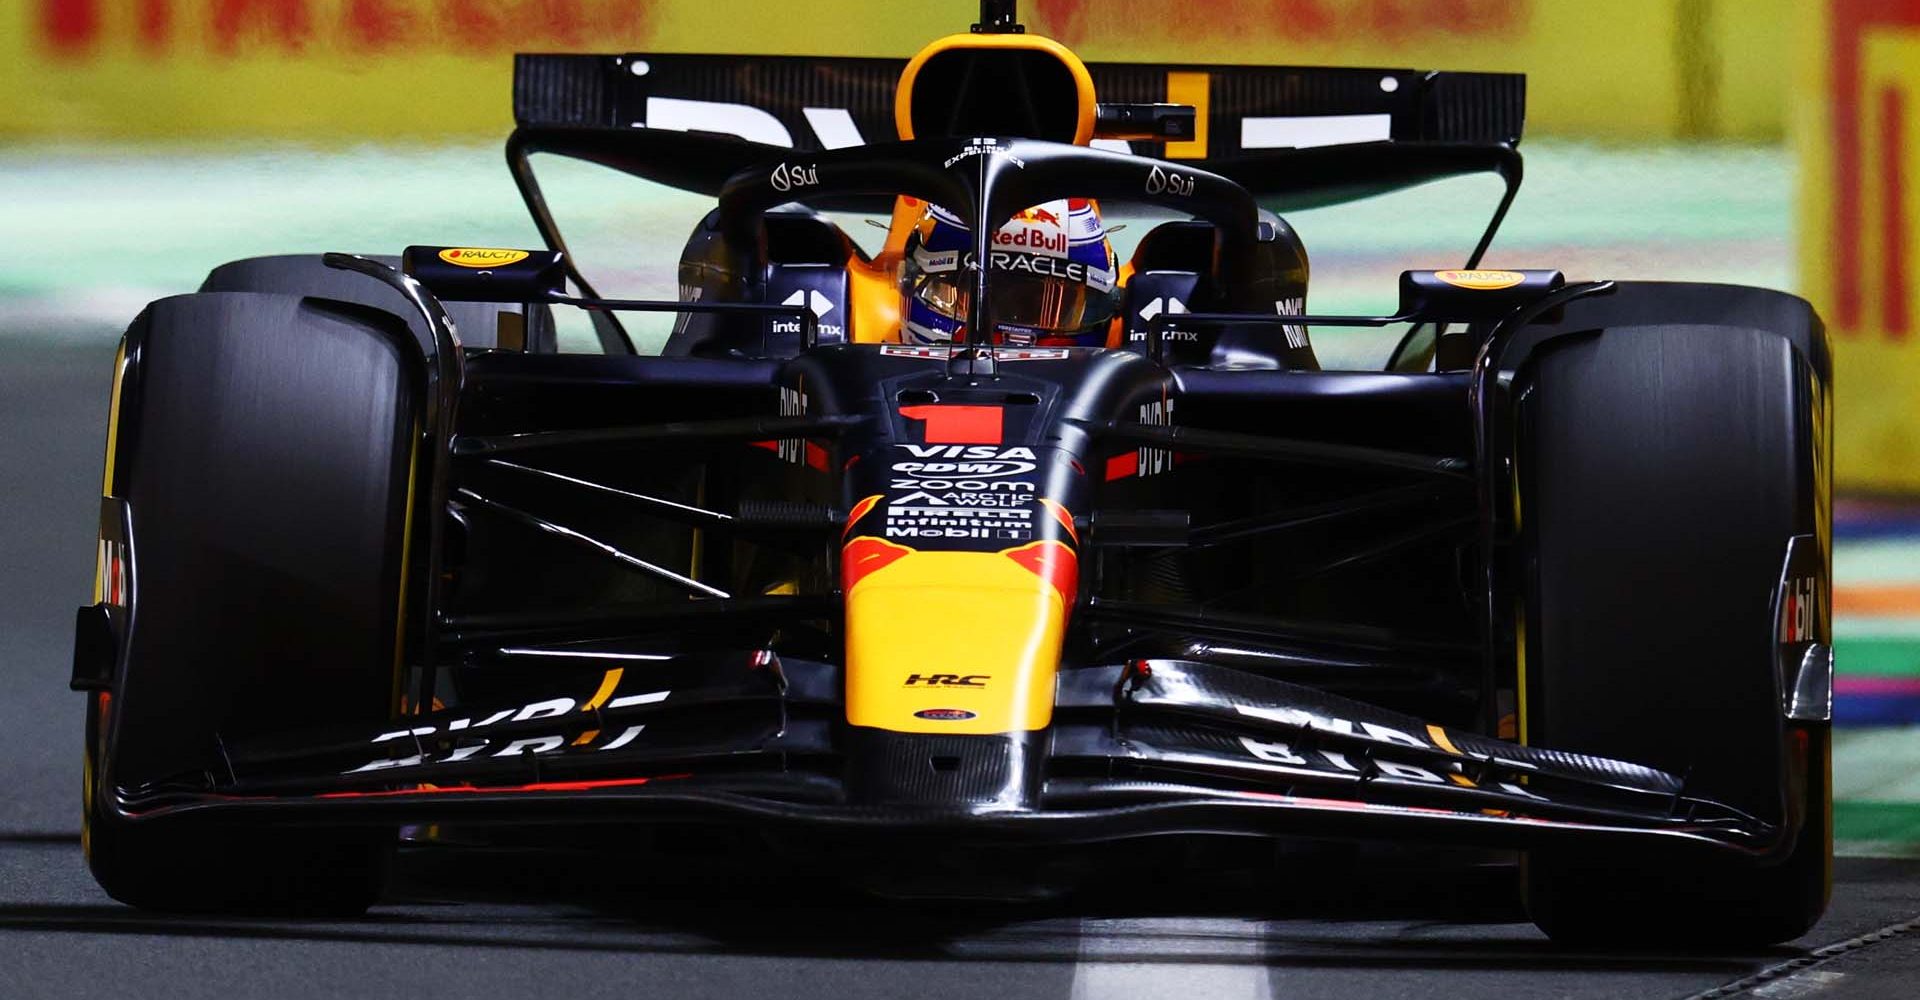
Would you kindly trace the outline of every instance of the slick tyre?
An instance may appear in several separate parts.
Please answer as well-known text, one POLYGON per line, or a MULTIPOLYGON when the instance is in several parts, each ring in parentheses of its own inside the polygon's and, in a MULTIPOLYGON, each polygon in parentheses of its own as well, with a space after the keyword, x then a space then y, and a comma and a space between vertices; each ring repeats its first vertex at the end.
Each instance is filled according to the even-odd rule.
POLYGON ((1533 851, 1524 861, 1529 916, 1550 936, 1564 943, 1762 945, 1798 937, 1823 913, 1830 886, 1831 831, 1828 726, 1783 719, 1773 601, 1790 537, 1827 535, 1824 402, 1809 363, 1787 335, 1739 325, 1625 325, 1556 339, 1536 350, 1514 381, 1515 458, 1521 525, 1523 737, 1531 744, 1646 763, 1685 777, 1684 794, 1731 805, 1790 831, 1792 851, 1762 864, 1718 850, 1668 848, 1605 852, 1584 848, 1533 851))
POLYGON ((111 897, 158 910, 345 914, 362 911, 376 899, 393 839, 392 830, 250 827, 209 816, 153 814, 156 791, 204 791, 234 777, 227 749, 268 734, 385 720, 394 706, 421 376, 403 321, 362 305, 287 295, 212 293, 164 299, 150 305, 128 330, 110 420, 106 493, 127 512, 128 578, 111 684, 89 699, 83 839, 92 874, 111 897))
POLYGON ((104 723, 107 712, 96 699, 87 726, 86 804, 82 828, 83 850, 93 877, 109 896, 127 905, 160 912, 329 917, 349 917, 364 913, 382 894, 394 839, 389 831, 311 832, 284 829, 238 830, 206 825, 131 823, 105 811, 95 799, 95 763, 104 758, 104 723))
MULTIPOLYGON (((201 293, 246 292, 318 297, 389 310, 400 310, 422 340, 432 337, 422 321, 394 291, 355 272, 327 267, 320 253, 246 258, 222 264, 210 272, 200 288, 201 293)), ((458 330, 463 346, 474 348, 501 348, 536 353, 553 353, 556 337, 552 308, 544 304, 509 304, 448 301, 441 303, 458 330)), ((397 255, 362 255, 397 268, 401 262, 397 255)))

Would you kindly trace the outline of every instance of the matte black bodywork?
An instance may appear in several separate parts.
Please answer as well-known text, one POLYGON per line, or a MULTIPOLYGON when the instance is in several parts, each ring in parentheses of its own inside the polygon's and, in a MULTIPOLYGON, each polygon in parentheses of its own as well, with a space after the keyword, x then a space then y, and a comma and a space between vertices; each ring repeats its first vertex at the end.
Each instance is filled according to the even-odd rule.
MULTIPOLYGON (((1532 283, 1494 319, 1470 299, 1409 278, 1406 321, 1474 321, 1472 363, 1428 372, 1320 372, 1286 328, 1385 319, 1277 316, 1255 196, 1229 178, 1181 164, 1006 137, 989 156, 954 138, 806 154, 810 197, 911 193, 965 212, 982 239, 1017 209, 1055 197, 1128 195, 1181 208, 1213 227, 1204 277, 1221 290, 1218 311, 1182 321, 1211 331, 1202 357, 1166 357, 1156 337, 1121 350, 822 344, 809 324, 789 353, 737 349, 690 357, 578 356, 464 349, 430 290, 374 261, 331 257, 339 275, 377 290, 405 344, 418 437, 414 473, 398 669, 339 650, 372 690, 405 693, 376 708, 341 704, 338 723, 290 731, 263 720, 271 708, 209 697, 160 752, 101 760, 96 804, 124 822, 658 821, 884 832, 931 830, 956 839, 1076 841, 1168 834, 1383 834, 1507 844, 1662 841, 1768 862, 1793 848, 1792 760, 1723 777, 1692 774, 1684 741, 1664 760, 1626 761, 1499 738, 1523 683, 1525 558, 1514 463, 1523 420, 1513 397, 1546 344, 1652 323, 1695 327, 1699 337, 1773 337, 1805 388, 1777 413, 1798 446, 1782 472, 1804 493, 1778 544, 1823 530, 1829 366, 1819 321, 1791 297, 1731 287, 1532 283), (1079 569, 1050 726, 987 737, 890 732, 845 724, 841 541, 884 512, 861 499, 899 494, 887 456, 917 439, 902 409, 932 402, 998 408, 1005 441, 1040 453, 1013 482, 1065 511, 1043 536, 1073 547, 1079 569), (1177 195, 1150 179, 1180 175, 1177 195)), ((97 620, 74 682, 125 703, 147 698, 127 668, 142 643, 132 614, 97 620)), ((716 222, 750 258, 794 161, 743 168, 722 187, 716 222)), ((703 309, 746 327, 808 319, 774 303, 620 303, 555 296, 527 307, 703 309)), ((109 500, 139 588, 138 549, 170 513, 132 496, 109 500)), ((1767 675, 1775 704, 1756 746, 1804 723, 1784 708, 1804 682, 1800 660, 1767 675)), ((123 392, 137 398, 152 364, 134 327, 123 392)), ((277 670, 268 651, 240 651, 232 672, 256 680, 277 670)), ((970 329, 992 330, 983 268, 970 329)), ((1741 638, 1768 671, 1772 636, 1741 638)))

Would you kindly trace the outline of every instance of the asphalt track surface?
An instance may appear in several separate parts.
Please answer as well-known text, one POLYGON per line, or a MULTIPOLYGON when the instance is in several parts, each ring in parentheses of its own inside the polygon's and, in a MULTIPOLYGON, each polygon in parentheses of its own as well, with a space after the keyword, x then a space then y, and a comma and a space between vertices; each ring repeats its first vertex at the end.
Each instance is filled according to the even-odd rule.
POLYGON ((1257 878, 1176 879, 1149 859, 1119 864, 1091 890, 1043 903, 962 905, 878 900, 826 880, 783 873, 768 859, 665 858, 621 852, 417 851, 402 856, 389 897, 364 920, 294 921, 160 917, 121 907, 101 893, 84 870, 77 839, 81 698, 66 690, 72 608, 87 597, 111 347, 105 334, 85 347, 0 334, 0 768, 0 997, 603 996, 821 998, 1261 998, 1472 997, 1673 998, 1706 996, 1903 998, 1920 994, 1920 860, 1841 859, 1832 909, 1812 935, 1785 947, 1732 954, 1570 951, 1554 948, 1519 913, 1508 868, 1399 855, 1301 859, 1257 878))

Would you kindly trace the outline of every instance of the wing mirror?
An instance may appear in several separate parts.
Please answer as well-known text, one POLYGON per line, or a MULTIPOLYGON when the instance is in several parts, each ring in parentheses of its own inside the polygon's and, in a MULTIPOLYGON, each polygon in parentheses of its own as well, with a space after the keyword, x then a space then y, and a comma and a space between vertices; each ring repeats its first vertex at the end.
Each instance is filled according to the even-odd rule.
POLYGON ((566 278, 562 255, 559 251, 471 247, 408 246, 402 255, 402 270, 416 279, 440 300, 470 302, 521 303, 546 301, 564 291, 566 278))
POLYGON ((1565 285, 1564 275, 1558 270, 1477 270, 1424 270, 1403 272, 1400 281, 1400 316, 1465 321, 1497 319, 1565 285))

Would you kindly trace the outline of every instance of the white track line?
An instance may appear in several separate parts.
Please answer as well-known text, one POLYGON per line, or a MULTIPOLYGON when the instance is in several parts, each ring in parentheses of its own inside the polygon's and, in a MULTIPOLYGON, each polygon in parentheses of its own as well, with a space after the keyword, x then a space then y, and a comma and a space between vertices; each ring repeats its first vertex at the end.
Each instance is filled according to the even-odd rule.
POLYGON ((1070 995, 1073 1000, 1163 1000, 1172 996, 1185 1000, 1269 1000, 1273 996, 1265 948, 1263 923, 1220 919, 1147 920, 1082 919, 1078 961, 1070 995), (1150 961, 1128 961, 1128 954, 1141 948, 1140 939, 1152 942, 1153 955, 1150 961), (1175 940, 1187 954, 1170 960, 1163 952, 1175 940))

